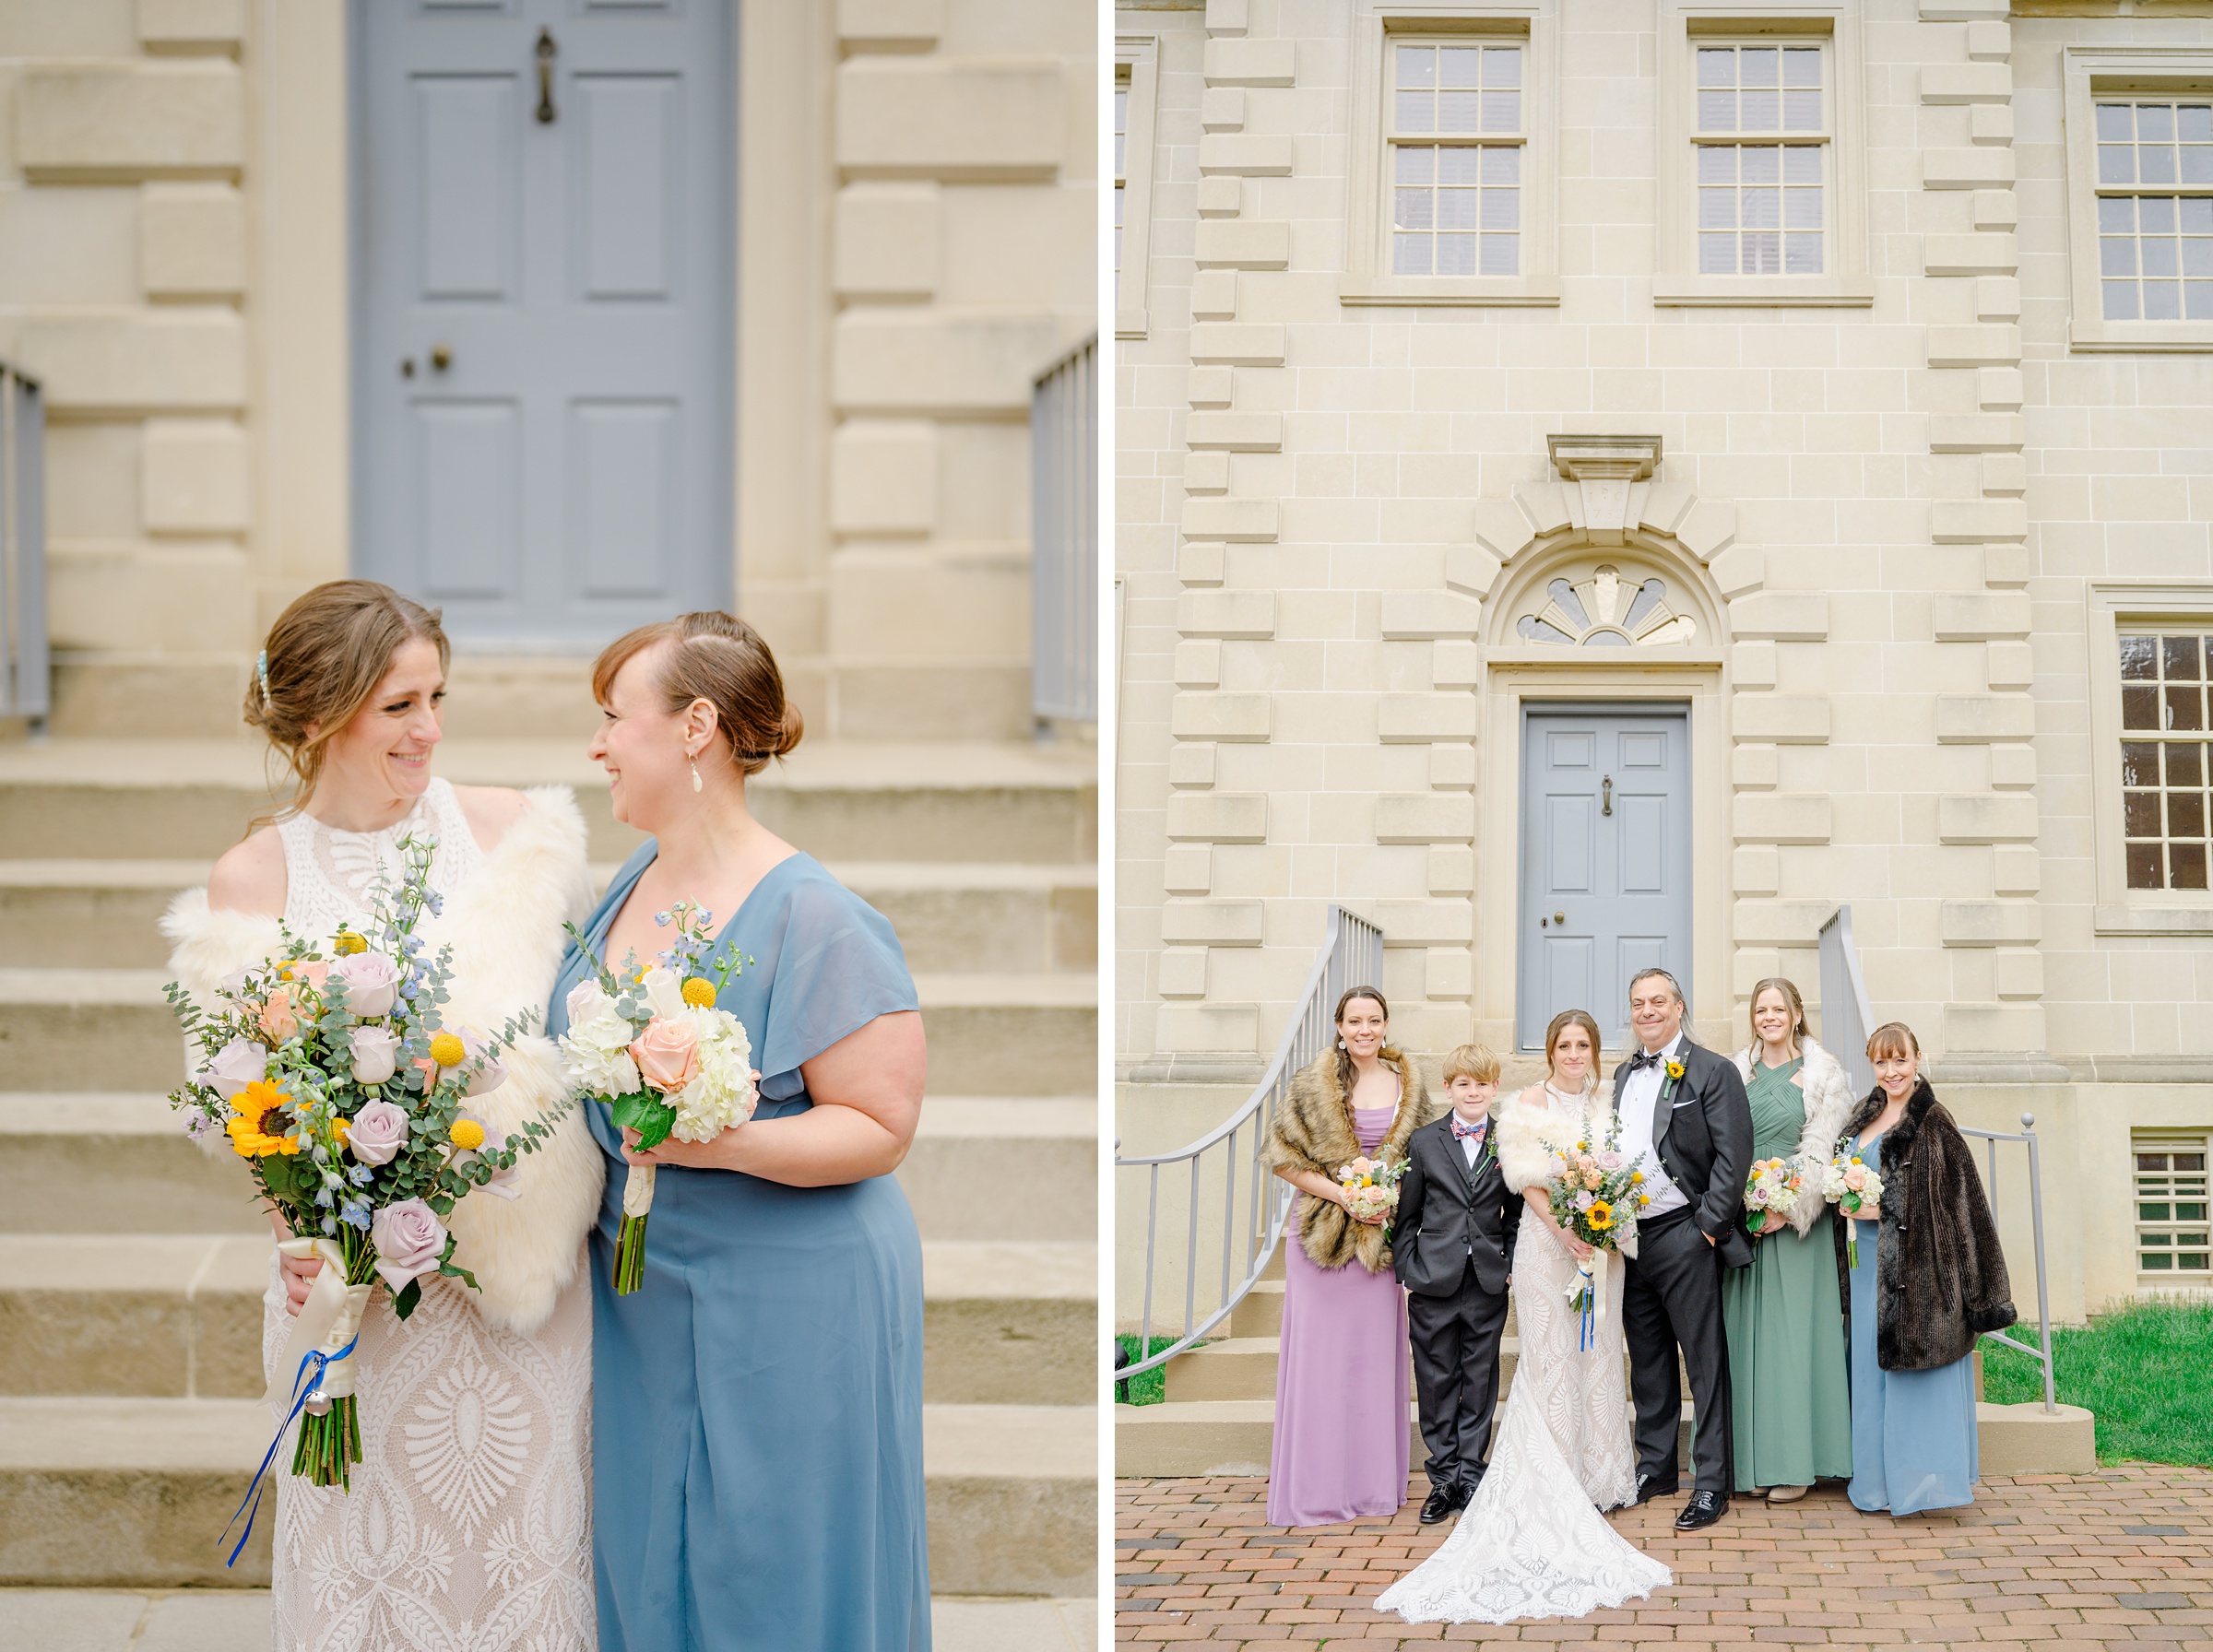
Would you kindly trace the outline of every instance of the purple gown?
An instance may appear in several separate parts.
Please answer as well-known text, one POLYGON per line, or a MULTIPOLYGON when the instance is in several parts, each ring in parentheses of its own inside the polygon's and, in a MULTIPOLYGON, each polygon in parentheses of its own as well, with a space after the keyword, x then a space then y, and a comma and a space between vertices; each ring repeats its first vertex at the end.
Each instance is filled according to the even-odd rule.
MULTIPOLYGON (((1403 1292, 1391 1270, 1372 1274, 1356 1260, 1332 1271, 1315 1265, 1298 1243, 1296 1212, 1286 1235, 1286 1279, 1267 1508, 1269 1524, 1290 1527, 1331 1524, 1361 1516, 1391 1516, 1405 1501, 1410 1462, 1410 1349, 1403 1292)), ((1355 1132, 1364 1152, 1372 1152, 1389 1131, 1397 1108, 1355 1109, 1355 1132)))

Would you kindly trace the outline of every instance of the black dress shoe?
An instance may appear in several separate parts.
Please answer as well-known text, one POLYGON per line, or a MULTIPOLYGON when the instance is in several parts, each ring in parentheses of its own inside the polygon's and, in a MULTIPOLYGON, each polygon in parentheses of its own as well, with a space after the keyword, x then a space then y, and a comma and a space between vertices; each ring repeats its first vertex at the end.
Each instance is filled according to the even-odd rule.
POLYGON ((1440 1523, 1464 1505, 1459 1488, 1450 1485, 1439 1485, 1433 1489, 1422 1506, 1418 1517, 1420 1524, 1426 1526, 1440 1523))
POLYGON ((1638 1483, 1635 1503, 1639 1505, 1657 1497, 1675 1495, 1680 1488, 1675 1481, 1662 1482, 1651 1478, 1640 1478, 1638 1483))
POLYGON ((1676 1529, 1686 1531, 1700 1529, 1716 1524, 1726 1511, 1728 1500, 1724 1493, 1706 1491, 1696 1491, 1691 1495, 1675 1523, 1676 1529))

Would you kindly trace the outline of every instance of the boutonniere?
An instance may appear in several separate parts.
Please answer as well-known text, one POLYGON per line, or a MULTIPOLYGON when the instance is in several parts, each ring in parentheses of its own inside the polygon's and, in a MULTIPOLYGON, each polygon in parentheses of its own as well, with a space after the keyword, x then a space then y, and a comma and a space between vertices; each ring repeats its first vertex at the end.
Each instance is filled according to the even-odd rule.
POLYGON ((1686 1065, 1680 1057, 1669 1057, 1663 1066, 1665 1079, 1661 1098, 1663 1102, 1667 1101, 1672 1094, 1674 1089, 1686 1074, 1686 1065))

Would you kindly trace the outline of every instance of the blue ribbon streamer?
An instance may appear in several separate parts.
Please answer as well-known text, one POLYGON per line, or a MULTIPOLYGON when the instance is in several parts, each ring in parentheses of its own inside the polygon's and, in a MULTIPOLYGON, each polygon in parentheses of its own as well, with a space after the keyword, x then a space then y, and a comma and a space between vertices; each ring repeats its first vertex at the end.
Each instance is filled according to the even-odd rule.
POLYGON ((1587 1283, 1585 1288, 1580 1324, 1580 1351, 1587 1351, 1592 1348, 1593 1339, 1593 1321, 1595 1292, 1594 1283, 1587 1283))
POLYGON ((358 1334, 341 1351, 328 1355, 314 1350, 303 1357, 292 1390, 292 1403, 240 1505, 218 1542, 219 1548, 243 1513, 246 1517, 246 1526, 225 1564, 227 1569, 234 1564, 251 1537, 265 1477, 290 1428, 318 1385, 326 1366, 349 1356, 358 1344, 358 1334))

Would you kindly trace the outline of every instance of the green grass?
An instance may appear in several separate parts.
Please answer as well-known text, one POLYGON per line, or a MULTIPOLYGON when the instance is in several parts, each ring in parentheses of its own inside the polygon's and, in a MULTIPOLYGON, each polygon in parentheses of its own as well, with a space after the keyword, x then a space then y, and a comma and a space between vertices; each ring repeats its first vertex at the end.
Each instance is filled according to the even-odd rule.
MULTIPOLYGON (((2058 1401, 2088 1408, 2095 1414, 2097 1448, 2101 1462, 2131 1460, 2213 1468, 2213 1408, 2206 1402, 2207 1373, 2213 1368, 2213 1302, 2166 1300, 2132 1301, 2080 1328, 2053 1328, 2054 1384, 2058 1401)), ((2039 1362, 1985 1339, 1982 1345, 1985 1399, 1993 1403, 2041 1401, 2041 1375, 2039 1362)), ((2011 1327, 2008 1333, 2033 1346, 2038 1331, 2033 1323, 2011 1327)))
MULTIPOLYGON (((1141 1405, 1162 1403, 1165 1398, 1165 1365, 1144 1373, 1128 1381, 1126 1387, 1118 1386, 1117 1402, 1141 1405)), ((1173 1346, 1178 1338, 1162 1336, 1152 1338, 1143 1354, 1139 1351, 1139 1338, 1133 1335, 1118 1335, 1116 1341, 1118 1349, 1129 1354, 1132 1362, 1173 1346)), ((1205 1346, 1202 1341, 1193 1346, 1205 1346)))

